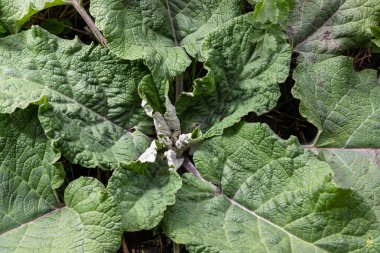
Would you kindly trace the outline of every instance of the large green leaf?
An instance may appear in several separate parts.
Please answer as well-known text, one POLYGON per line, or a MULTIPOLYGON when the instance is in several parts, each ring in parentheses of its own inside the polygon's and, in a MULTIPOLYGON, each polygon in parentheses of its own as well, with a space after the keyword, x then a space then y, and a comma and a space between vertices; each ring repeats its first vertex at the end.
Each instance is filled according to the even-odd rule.
MULTIPOLYGON (((55 162, 60 158, 60 154, 52 148, 52 141, 47 139, 37 117, 37 108, 33 107, 22 111, 18 111, 10 115, 0 115, 0 224, 0 234, 12 229, 38 217, 55 208, 58 204, 54 191, 62 182, 64 175, 63 170, 60 164, 55 162)), ((2 253, 1 246, 0 242, 0 250, 2 253)))
POLYGON ((298 66, 294 73, 294 78, 296 82, 293 92, 294 96, 301 100, 300 108, 301 114, 317 127, 319 132, 312 145, 307 147, 319 154, 322 159, 329 163, 335 174, 335 181, 343 187, 352 188, 361 194, 372 207, 379 221, 380 215, 379 211, 380 205, 378 200, 380 180, 380 162, 379 158, 380 148, 380 88, 377 71, 371 70, 364 70, 356 73, 353 68, 353 61, 348 57, 336 57, 314 64, 304 63, 298 66))
POLYGON ((67 0, 0 0, 0 24, 9 31, 15 34, 21 27, 31 16, 44 9, 55 6, 64 4, 68 2, 67 0))
POLYGON ((316 149, 323 160, 329 163, 335 174, 334 178, 338 185, 347 188, 351 188, 358 192, 363 196, 364 196, 368 204, 371 205, 373 210, 376 215, 378 221, 380 221, 380 150, 370 149, 349 149, 345 150, 343 149, 325 148, 323 149, 316 149))
POLYGON ((223 129, 232 125, 239 121, 241 117, 251 112, 262 114, 272 109, 276 104, 280 94, 278 84, 286 79, 288 75, 291 55, 289 45, 284 43, 279 45, 276 51, 262 57, 256 50, 257 45, 254 40, 255 24, 250 13, 232 20, 211 33, 205 40, 202 50, 207 59, 205 66, 210 70, 205 78, 196 80, 193 92, 182 95, 176 106, 184 132, 191 132, 194 127, 199 127, 206 132, 205 137, 221 134, 223 129))
POLYGON ((370 30, 370 26, 377 26, 379 21, 380 7, 378 0, 331 0, 327 1, 317 0, 313 0, 303 1, 297 0, 293 9, 290 15, 288 26, 288 34, 294 46, 294 51, 300 53, 309 60, 313 61, 317 54, 324 57, 331 55, 344 52, 350 49, 363 47, 369 43, 372 36, 370 30))
POLYGON ((377 252, 380 248, 380 227, 372 208, 360 195, 350 189, 339 188, 332 180, 333 172, 327 164, 316 159, 310 151, 303 150, 294 137, 286 141, 279 140, 267 126, 259 124, 246 124, 237 125, 226 130, 224 135, 205 142, 194 156, 195 164, 204 179, 218 186, 220 190, 216 192, 200 180, 188 176, 184 181, 184 185, 177 195, 176 204, 166 212, 163 224, 165 232, 176 242, 186 244, 190 252, 294 252, 298 253, 321 252, 377 252))
POLYGON ((319 131, 317 138, 314 142, 314 146, 321 147, 358 148, 380 148, 380 88, 377 71, 373 70, 364 70, 360 72, 355 72, 353 68, 353 61, 348 57, 342 57, 333 58, 313 64, 306 63, 298 65, 293 76, 296 81, 296 84, 292 92, 295 97, 301 100, 300 109, 301 114, 317 127, 319 131))
POLYGON ((0 40, 0 113, 11 113, 17 108, 24 108, 31 103, 42 103, 40 110, 40 120, 48 136, 55 140, 54 144, 71 162, 80 164, 87 167, 100 167, 110 169, 137 159, 140 154, 148 147, 149 143, 143 135, 138 131, 130 133, 133 128, 140 130, 151 131, 152 121, 145 115, 137 90, 139 81, 148 73, 140 63, 124 61, 114 57, 108 50, 98 47, 85 45, 77 39, 70 41, 60 39, 37 27, 33 27, 31 30, 11 36, 6 37, 0 40))
MULTIPOLYGON (((100 182, 93 178, 84 178, 82 177, 72 182, 65 190, 65 201, 67 206, 60 208, 54 210, 22 224, 18 227, 0 234, 0 251, 5 253, 12 252, 18 253, 37 252, 41 253, 60 252, 74 253, 81 252, 103 253, 108 252, 112 253, 117 251, 120 245, 121 233, 122 235, 120 216, 115 202, 100 182)), ((27 198, 28 194, 21 197, 27 198)))
POLYGON ((241 14, 241 0, 212 0, 208 1, 190 0, 132 0, 128 1, 120 0, 113 1, 99 0, 92 0, 90 11, 95 18, 97 26, 103 31, 111 50, 121 57, 127 59, 144 59, 153 72, 155 76, 171 77, 182 73, 189 66, 191 61, 186 52, 197 57, 202 40, 219 25, 241 14))
POLYGON ((122 219, 123 227, 124 231, 135 231, 151 229, 157 226, 161 220, 168 205, 173 205, 175 201, 175 194, 182 185, 181 179, 177 173, 169 170, 167 166, 152 164, 147 164, 143 172, 135 172, 132 165, 126 169, 121 168, 114 171, 112 176, 109 181, 107 188, 118 204, 122 219))
POLYGON ((61 207, 56 198, 54 191, 62 182, 64 173, 60 164, 56 163, 60 156, 58 152, 52 148, 52 141, 46 138, 37 118, 37 107, 33 107, 17 111, 10 115, 0 115, 0 122, 0 227, 0 252, 115 252, 119 247, 121 232, 120 217, 116 206, 112 199, 101 184, 94 179, 79 179, 68 186, 65 193, 65 200, 67 207, 61 207))

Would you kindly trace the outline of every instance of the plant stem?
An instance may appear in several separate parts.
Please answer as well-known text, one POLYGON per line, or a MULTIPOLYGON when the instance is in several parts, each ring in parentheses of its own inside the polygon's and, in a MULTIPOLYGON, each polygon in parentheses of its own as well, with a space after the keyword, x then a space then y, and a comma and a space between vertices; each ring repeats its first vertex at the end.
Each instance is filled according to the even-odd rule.
POLYGON ((125 253, 129 253, 128 247, 124 236, 123 234, 122 239, 122 243, 121 244, 122 248, 122 252, 125 253))
POLYGON ((189 157, 186 154, 184 157, 185 159, 182 165, 185 169, 187 172, 191 173, 198 179, 204 183, 208 185, 212 185, 213 188, 215 193, 219 193, 220 191, 219 187, 218 187, 214 185, 210 182, 204 179, 191 161, 189 157))
POLYGON ((92 19, 86 11, 78 1, 79 0, 70 0, 70 1, 73 6, 83 19, 92 32, 98 40, 101 45, 106 48, 108 47, 107 42, 105 38, 97 27, 92 19))
POLYGON ((181 252, 180 245, 174 242, 173 243, 173 253, 180 253, 181 252))
POLYGON ((58 194, 56 189, 53 189, 53 192, 57 201, 59 207, 64 206, 64 205, 61 201, 58 194))
POLYGON ((179 97, 182 93, 184 88, 184 81, 183 74, 182 74, 176 77, 176 101, 177 101, 179 97))

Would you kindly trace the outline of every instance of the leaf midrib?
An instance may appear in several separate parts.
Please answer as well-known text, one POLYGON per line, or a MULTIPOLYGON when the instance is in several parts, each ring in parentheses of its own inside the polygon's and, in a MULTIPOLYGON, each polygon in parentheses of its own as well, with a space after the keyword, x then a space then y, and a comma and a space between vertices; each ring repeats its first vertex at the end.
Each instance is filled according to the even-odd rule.
POLYGON ((171 11, 169 5, 169 0, 165 0, 166 2, 166 11, 167 9, 169 19, 172 32, 172 36, 174 40, 175 46, 178 47, 179 47, 178 40, 177 41, 176 31, 174 25, 173 18, 171 14, 171 11))
MULTIPOLYGON (((238 202, 232 198, 230 198, 227 196, 223 194, 223 195, 231 204, 232 205, 237 207, 248 213, 252 216, 253 216, 259 220, 260 220, 277 229, 285 233, 288 237, 292 237, 298 240, 300 240, 314 247, 321 249, 323 252, 327 252, 327 251, 312 243, 304 240, 293 234, 288 231, 280 226, 268 220, 254 212, 245 207, 238 202)), ((292 246, 292 242, 290 240, 290 242, 292 246)))
POLYGON ((24 226, 28 225, 33 222, 46 217, 50 215, 55 213, 56 212, 62 211, 65 208, 69 208, 66 206, 62 206, 64 207, 55 208, 48 212, 40 216, 33 218, 26 222, 21 224, 18 225, 20 226, 17 226, 8 230, 7 230, 2 233, 0 233, 0 237, 5 234, 16 229, 18 229, 24 226))
POLYGON ((129 129, 126 129, 115 123, 110 119, 105 116, 102 115, 88 107, 80 103, 74 99, 46 85, 43 85, 39 83, 29 80, 23 78, 19 78, 10 76, 4 75, 0 73, 0 76, 4 76, 8 78, 9 79, 21 80, 35 84, 41 87, 41 94, 40 98, 36 100, 36 101, 40 100, 43 96, 47 96, 49 101, 49 94, 45 94, 45 89, 53 92, 63 97, 69 101, 76 104, 81 107, 93 114, 97 117, 101 119, 106 122, 109 122, 118 128, 126 132, 129 132, 129 129))
MULTIPOLYGON (((255 212, 249 209, 242 205, 233 198, 231 198, 226 195, 222 192, 221 193, 215 192, 215 189, 213 189, 215 194, 223 196, 230 204, 237 207, 246 212, 257 219, 262 221, 286 234, 289 238, 294 238, 301 241, 306 243, 314 247, 319 249, 323 252, 328 252, 324 249, 318 246, 299 237, 291 233, 285 229, 278 225, 270 221, 259 215, 255 212)), ((213 183, 204 179, 203 178, 201 174, 198 178, 203 184, 209 183, 209 185, 214 185, 213 183)), ((219 186, 216 190, 220 191, 219 186)), ((292 245, 292 243, 290 240, 290 244, 292 245)))

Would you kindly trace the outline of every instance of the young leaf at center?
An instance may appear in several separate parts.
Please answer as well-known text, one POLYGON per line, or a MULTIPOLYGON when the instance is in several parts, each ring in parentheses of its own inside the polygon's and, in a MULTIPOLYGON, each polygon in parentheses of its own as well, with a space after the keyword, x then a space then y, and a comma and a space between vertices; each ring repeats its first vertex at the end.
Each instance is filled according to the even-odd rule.
POLYGON ((183 131, 187 133, 198 127, 205 133, 205 137, 210 137, 222 134, 222 130, 240 121, 241 117, 251 112, 262 114, 269 111, 275 106, 280 95, 278 83, 284 82, 288 75, 291 54, 289 45, 285 43, 279 44, 275 52, 262 56, 256 50, 257 44, 254 39, 256 26, 251 13, 236 18, 221 26, 215 31, 209 34, 202 47, 202 53, 207 59, 205 66, 209 71, 206 77, 196 80, 193 92, 183 94, 176 105, 177 111, 181 120, 183 131))

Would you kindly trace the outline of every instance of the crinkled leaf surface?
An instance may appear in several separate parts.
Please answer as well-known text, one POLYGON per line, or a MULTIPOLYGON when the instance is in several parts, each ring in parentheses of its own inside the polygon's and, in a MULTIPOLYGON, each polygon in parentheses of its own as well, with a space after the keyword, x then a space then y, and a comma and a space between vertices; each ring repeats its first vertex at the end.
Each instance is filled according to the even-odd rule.
POLYGON ((269 23, 267 22, 274 24, 282 24, 282 22, 286 21, 289 13, 292 0, 248 0, 248 2, 255 4, 254 17, 255 20, 260 23, 269 23))
POLYGON ((223 136, 206 141, 194 156, 195 165, 206 180, 220 186, 220 192, 214 192, 212 188, 193 177, 188 177, 184 181, 184 185, 177 195, 176 204, 166 212, 163 225, 166 233, 178 243, 184 243, 191 252, 295 252, 299 253, 320 252, 377 252, 380 248, 380 228, 371 206, 365 202, 361 196, 349 189, 338 188, 332 179, 332 171, 327 164, 316 159, 311 152, 303 150, 294 138, 287 141, 279 140, 267 126, 259 124, 239 124, 227 130, 223 136))
MULTIPOLYGON (((0 234, 5 232, 32 220, 55 208, 58 204, 53 189, 58 187, 64 174, 61 167, 55 163, 60 157, 60 154, 52 148, 52 141, 47 139, 37 117, 37 108, 33 107, 22 111, 18 111, 10 115, 0 115, 0 224, 0 234)), ((0 242, 0 250, 2 253, 1 246, 0 242)))
POLYGON ((116 201, 118 205, 121 214, 123 226, 123 230, 128 231, 132 231, 147 230, 156 227, 161 220, 168 205, 173 205, 175 201, 175 194, 182 185, 181 179, 177 173, 169 170, 167 165, 150 164, 141 172, 137 172, 130 168, 125 169, 121 168, 114 171, 112 176, 109 181, 107 188, 116 201))
POLYGON ((327 1, 319 0, 310 0, 306 1, 296 0, 295 5, 290 15, 288 25, 288 37, 292 40, 294 47, 294 51, 300 53, 309 60, 313 61, 315 57, 325 57, 346 51, 350 49, 362 47, 369 43, 371 38, 370 26, 377 26, 379 21, 380 7, 378 0, 331 0, 327 1))
POLYGON ((21 27, 31 16, 44 9, 55 6, 64 4, 68 2, 67 0, 0 0, 0 24, 9 31, 15 34, 21 27))
POLYGON ((287 20, 290 10, 293 4, 293 0, 249 0, 247 1, 254 5, 253 19, 256 23, 256 28, 255 33, 253 38, 258 44, 256 50, 259 50, 261 55, 265 56, 265 55, 277 50, 278 44, 285 43, 286 39, 286 35, 283 30, 286 30, 287 20))
POLYGON ((132 0, 128 1, 120 0, 113 1, 99 0, 92 0, 90 10, 91 14, 95 17, 97 26, 103 31, 111 50, 121 57, 127 59, 144 59, 156 77, 157 76, 172 77, 184 72, 190 63, 190 59, 187 54, 194 56, 198 54, 201 43, 206 36, 219 25, 241 14, 241 1, 237 0, 210 0, 206 1, 192 0, 132 0))
POLYGON ((169 84, 170 83, 165 80, 161 80, 161 82, 155 82, 154 77, 151 75, 146 75, 141 81, 139 85, 138 90, 140 96, 153 110, 153 112, 158 112, 162 114, 164 114, 166 110, 165 103, 166 98, 169 92, 169 84))
POLYGON ((313 64, 305 63, 298 65, 292 77, 296 80, 296 84, 292 91, 294 96, 301 100, 300 109, 301 114, 305 117, 314 125, 318 128, 319 134, 314 142, 314 146, 319 147, 362 148, 380 148, 380 86, 376 70, 364 70, 356 73, 353 68, 353 61, 348 57, 341 56, 333 58, 313 64))
POLYGON ((184 132, 191 132, 194 127, 200 127, 205 133, 205 137, 221 134, 223 129, 232 125, 239 121, 241 117, 251 112, 259 114, 265 113, 275 106, 280 95, 278 83, 285 81, 288 76, 291 52, 288 44, 279 44, 276 51, 263 57, 256 50, 254 39, 255 26, 251 13, 232 20, 208 35, 203 45, 202 52, 207 57, 206 67, 210 71, 205 78, 197 80, 193 92, 182 95, 176 106, 184 132))
POLYGON ((318 153, 322 159, 329 163, 335 174, 335 181, 343 187, 352 188, 364 197, 369 205, 373 206, 374 211, 379 220, 379 202, 378 198, 380 181, 380 162, 379 158, 380 148, 380 86, 377 71, 372 70, 354 71, 352 58, 344 57, 337 57, 313 64, 304 63, 298 66, 294 73, 296 84, 293 90, 293 95, 301 100, 300 108, 301 114, 318 128, 319 133, 312 146, 308 147, 318 153))
POLYGON ((106 252, 116 252, 120 246, 121 230, 121 225, 120 216, 115 202, 100 182, 93 178, 84 178, 82 177, 72 182, 65 190, 65 201, 67 206, 60 208, 22 224, 18 227, 0 234, 0 250, 5 253, 12 252, 37 252, 41 253, 60 252, 97 252, 101 253, 106 252))
POLYGON ((129 129, 135 128, 148 131, 152 125, 151 120, 146 116, 141 104, 137 89, 140 81, 147 73, 141 64, 129 62, 117 59, 107 50, 99 47, 85 45, 76 39, 72 41, 64 40, 58 38, 37 27, 33 27, 31 30, 1 39, 0 44, 0 113, 11 113, 17 108, 24 108, 31 103, 45 103, 41 106, 40 115, 40 120, 48 136, 55 140, 54 144, 71 162, 80 164, 87 167, 99 167, 111 169, 123 164, 137 159, 142 152, 148 147, 149 141, 138 131, 130 134, 129 129), (43 102, 46 97, 49 103, 43 102))
POLYGON ((373 210, 376 215, 378 221, 380 221, 380 198, 379 200, 380 192, 380 151, 375 149, 345 149, 323 148, 321 149, 315 149, 319 152, 320 158, 328 163, 335 172, 334 178, 338 185, 347 188, 351 188, 358 192, 363 196, 364 196, 368 204, 371 205, 373 210))

